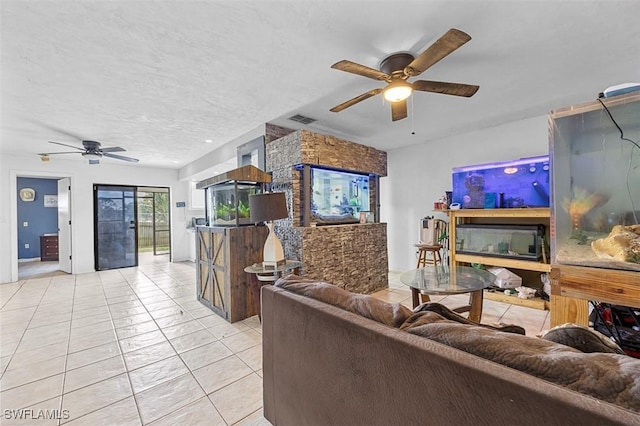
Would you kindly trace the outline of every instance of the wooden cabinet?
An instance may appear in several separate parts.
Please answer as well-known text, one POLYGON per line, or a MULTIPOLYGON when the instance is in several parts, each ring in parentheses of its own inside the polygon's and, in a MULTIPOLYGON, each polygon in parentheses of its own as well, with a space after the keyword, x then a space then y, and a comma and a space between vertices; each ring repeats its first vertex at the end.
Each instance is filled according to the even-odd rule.
POLYGON ((197 278, 196 283, 197 299, 216 313, 231 322, 235 322, 257 314, 252 298, 251 285, 251 276, 244 271, 245 267, 262 261, 264 244, 268 233, 267 227, 263 226, 231 227, 215 227, 197 226, 196 231, 197 278))
POLYGON ((48 236, 40 236, 40 257, 41 261, 58 261, 58 235, 50 235, 48 236))
MULTIPOLYGON (((533 279, 551 271, 548 249, 550 216, 550 208, 510 208, 508 209, 465 209, 449 211, 449 232, 450 260, 453 265, 454 262, 467 264, 476 263, 485 265, 516 269, 515 273, 519 275, 529 273, 533 279), (468 223, 492 225, 502 224, 515 225, 545 225, 545 237, 543 238, 542 257, 541 261, 509 258, 479 254, 456 253, 457 229, 459 225, 468 223)), ((540 298, 528 299, 522 299, 512 296, 508 296, 501 292, 493 292, 485 291, 485 298, 492 300, 525 306, 540 309, 549 309, 548 303, 540 298)), ((526 285, 525 279, 522 284, 526 285)))

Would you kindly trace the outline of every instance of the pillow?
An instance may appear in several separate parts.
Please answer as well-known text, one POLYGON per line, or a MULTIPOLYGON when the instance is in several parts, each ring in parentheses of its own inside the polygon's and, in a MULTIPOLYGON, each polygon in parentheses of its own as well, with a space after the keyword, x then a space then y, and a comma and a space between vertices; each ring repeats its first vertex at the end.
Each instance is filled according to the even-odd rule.
POLYGON ((593 329, 576 324, 571 323, 568 323, 552 328, 542 335, 542 339, 558 343, 575 348, 585 353, 592 353, 596 352, 609 353, 625 354, 623 350, 607 336, 593 329))
POLYGON ((293 274, 290 274, 277 280, 274 285, 300 295, 306 296, 340 308, 392 327, 399 328, 412 313, 410 309, 398 303, 393 303, 385 302, 368 295, 352 293, 336 286, 328 283, 300 277, 293 274))

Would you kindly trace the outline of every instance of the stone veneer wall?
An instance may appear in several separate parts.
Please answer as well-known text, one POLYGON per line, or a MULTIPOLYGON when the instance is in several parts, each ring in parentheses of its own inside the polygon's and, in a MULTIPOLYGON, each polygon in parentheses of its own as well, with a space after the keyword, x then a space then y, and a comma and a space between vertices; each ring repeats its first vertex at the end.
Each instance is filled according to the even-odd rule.
POLYGON ((265 143, 269 143, 275 140, 283 137, 296 131, 295 130, 267 123, 265 126, 265 143))
MULTIPOLYGON (((276 140, 266 140, 266 171, 272 173, 272 191, 285 192, 289 209, 289 218, 275 221, 275 231, 283 243, 286 258, 303 261, 302 271, 305 276, 329 282, 354 292, 369 293, 388 287, 388 265, 386 223, 362 224, 309 227, 301 227, 303 189, 301 172, 295 169, 294 165, 305 164, 317 165, 382 176, 387 176, 387 159, 386 152, 352 142, 303 130, 288 133, 283 129, 284 136, 276 140)), ((375 192, 375 182, 371 186, 371 194, 375 192)))
POLYGON ((305 277, 326 281, 350 291, 358 293, 371 293, 388 287, 387 223, 373 223, 369 224, 342 225, 298 228, 302 230, 302 256, 303 268, 305 277))

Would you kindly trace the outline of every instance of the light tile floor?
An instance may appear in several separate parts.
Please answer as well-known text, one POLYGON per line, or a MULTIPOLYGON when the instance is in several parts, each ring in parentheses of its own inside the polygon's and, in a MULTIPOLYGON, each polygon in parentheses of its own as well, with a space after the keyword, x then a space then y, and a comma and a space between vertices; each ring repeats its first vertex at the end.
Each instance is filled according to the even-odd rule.
MULTIPOLYGON (((174 263, 158 262, 131 268, 77 275, 42 276, 0 285, 0 404, 2 425, 138 425, 142 424, 163 425, 269 425, 262 415, 262 371, 261 326, 256 316, 231 325, 197 302, 194 295, 195 269, 192 263, 174 263), (15 419, 21 408, 23 420, 15 419)), ((483 323, 510 322, 523 325, 532 336, 548 327, 548 313, 485 300, 483 323)), ((375 293, 378 298, 411 306, 411 297, 408 288, 399 283, 399 274, 391 272, 389 288, 375 293)), ((449 296, 437 300, 452 308, 466 301, 466 296, 449 296)))

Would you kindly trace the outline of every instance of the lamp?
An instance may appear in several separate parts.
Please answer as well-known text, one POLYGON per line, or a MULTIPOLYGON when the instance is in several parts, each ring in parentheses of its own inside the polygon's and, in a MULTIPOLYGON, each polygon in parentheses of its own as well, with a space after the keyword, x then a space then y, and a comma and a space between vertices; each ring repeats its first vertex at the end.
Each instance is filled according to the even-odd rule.
POLYGON ((252 223, 265 222, 269 232, 264 245, 263 254, 263 267, 276 267, 285 263, 285 259, 282 245, 280 241, 273 231, 273 220, 287 218, 288 212, 285 195, 283 192, 276 193, 267 193, 257 194, 249 196, 250 219, 252 223))
POLYGON ((408 98, 411 94, 413 90, 411 84, 401 79, 397 79, 390 83, 383 91, 383 95, 386 100, 390 102, 396 102, 404 100, 408 98))
POLYGON ((86 152, 81 155, 86 159, 87 159, 89 164, 98 164, 100 163, 100 159, 102 156, 100 153, 86 152))

